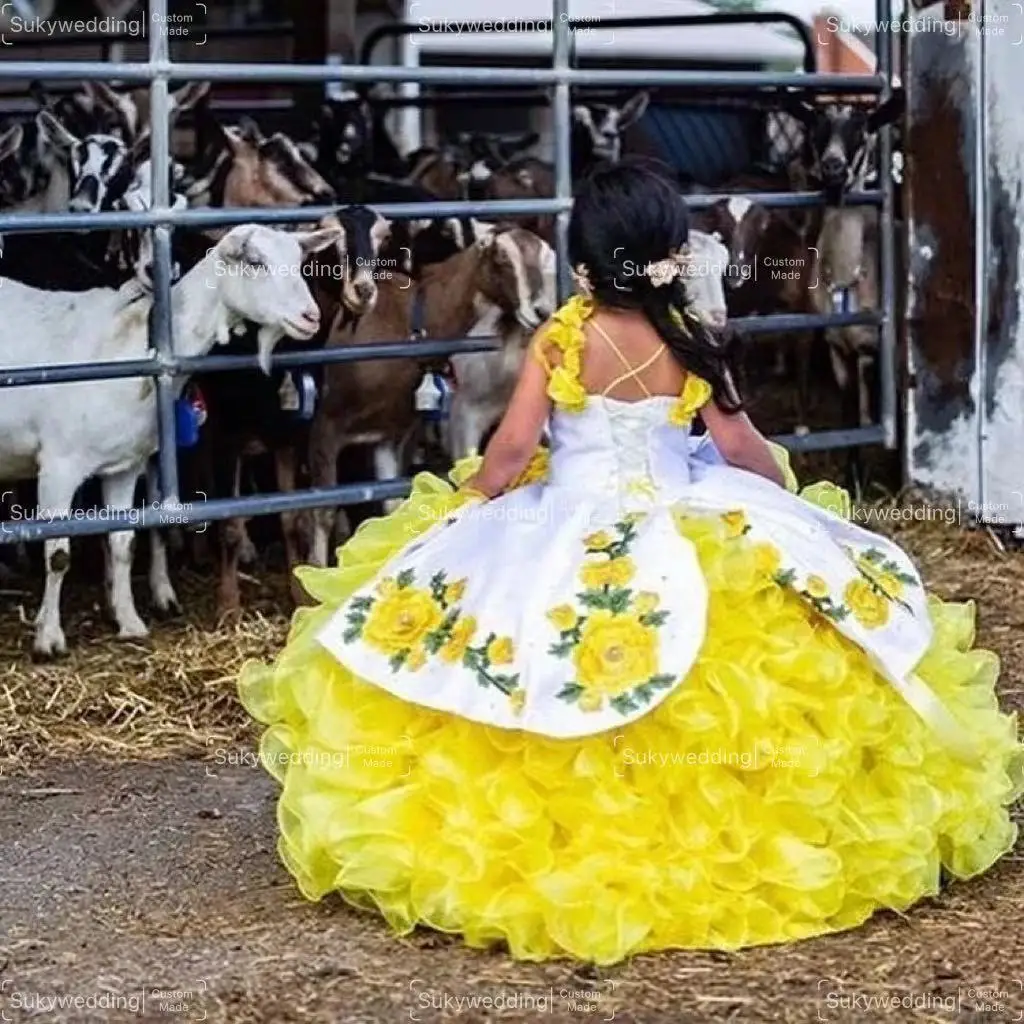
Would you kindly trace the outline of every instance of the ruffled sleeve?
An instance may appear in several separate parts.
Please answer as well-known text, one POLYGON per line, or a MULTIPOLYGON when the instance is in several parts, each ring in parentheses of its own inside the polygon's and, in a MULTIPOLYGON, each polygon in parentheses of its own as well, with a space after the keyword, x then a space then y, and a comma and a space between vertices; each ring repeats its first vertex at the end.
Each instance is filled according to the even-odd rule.
POLYGON ((586 404, 586 393, 581 382, 582 353, 584 341, 583 324, 593 311, 592 303, 576 295, 568 301, 552 316, 553 323, 535 342, 533 348, 534 355, 545 369, 548 375, 547 394, 559 408, 568 411, 582 411, 586 404), (548 359, 544 348, 548 346, 557 349, 561 358, 555 363, 548 359))
POLYGON ((669 414, 669 423, 678 426, 686 426, 691 422, 694 416, 708 401, 712 395, 712 388, 705 380, 693 373, 687 373, 683 388, 679 396, 673 404, 669 414))

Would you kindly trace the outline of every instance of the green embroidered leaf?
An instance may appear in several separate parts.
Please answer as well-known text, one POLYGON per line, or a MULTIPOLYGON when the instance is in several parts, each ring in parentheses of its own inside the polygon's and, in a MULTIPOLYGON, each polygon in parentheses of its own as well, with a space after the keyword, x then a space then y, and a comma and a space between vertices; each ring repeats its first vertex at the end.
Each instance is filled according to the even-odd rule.
POLYGON ((439 650, 443 647, 449 635, 443 631, 442 627, 426 635, 424 639, 424 648, 431 654, 437 654, 439 650))
POLYGON ((369 610, 374 605, 374 598, 367 596, 362 596, 357 598, 352 599, 349 606, 352 610, 359 611, 369 610))
POLYGON ((389 666, 393 672, 397 672, 404 664, 409 654, 409 649, 405 649, 398 652, 389 659, 389 666))
POLYGON ((606 606, 615 614, 620 614, 628 610, 632 597, 632 591, 626 588, 619 588, 609 591, 606 597, 607 602, 606 606))
POLYGON ((549 654, 555 657, 563 658, 568 656, 576 645, 572 639, 565 639, 551 645, 548 650, 549 654))
POLYGON ((873 563, 884 562, 885 558, 884 552, 877 548, 871 547, 862 552, 862 557, 866 560, 873 563))
POLYGON ((575 702, 584 691, 582 686, 576 683, 566 683, 563 687, 555 696, 559 699, 565 700, 571 702, 575 702))
POLYGON ((633 695, 639 699, 644 704, 650 704, 654 697, 654 691, 648 682, 638 686, 633 689, 633 695))
POLYGON ((405 569, 396 576, 396 585, 402 589, 409 587, 415 581, 415 573, 413 569, 405 569))
POLYGON ((652 627, 660 627, 665 623, 670 613, 666 610, 660 610, 654 612, 648 613, 640 617, 641 624, 652 627))
POLYGON ((606 590, 588 590, 578 594, 577 596, 581 604, 590 609, 604 609, 609 607, 608 600, 608 595, 606 590))
POLYGON ((625 714, 639 710, 639 706, 633 698, 627 694, 623 694, 611 699, 609 704, 621 714, 625 714))
POLYGON ((842 605, 838 605, 829 610, 829 617, 837 621, 843 621, 849 616, 850 612, 846 606, 842 605))
POLYGON ((790 586, 793 582, 796 576, 796 571, 791 568, 776 573, 773 580, 780 586, 785 587, 790 586))
POLYGON ((673 686, 676 681, 676 676, 662 673, 652 676, 645 685, 661 689, 667 688, 673 686))
POLYGON ((432 588, 439 587, 443 587, 445 584, 447 574, 445 570, 439 570, 431 577, 430 584, 432 588))
POLYGON ((361 635, 361 628, 357 627, 352 627, 344 632, 342 638, 344 643, 350 644, 358 640, 361 635))
POLYGON ((905 572, 898 571, 893 573, 898 580, 906 585, 917 586, 917 581, 914 576, 905 572))

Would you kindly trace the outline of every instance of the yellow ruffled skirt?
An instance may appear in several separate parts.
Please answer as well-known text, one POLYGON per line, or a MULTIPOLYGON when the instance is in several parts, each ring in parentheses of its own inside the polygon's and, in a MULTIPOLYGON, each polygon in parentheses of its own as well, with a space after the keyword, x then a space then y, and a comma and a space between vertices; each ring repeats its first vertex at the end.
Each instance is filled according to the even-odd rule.
POLYGON ((318 900, 333 890, 360 908, 377 909, 399 934, 421 925, 461 934, 471 947, 504 942, 515 958, 537 960, 566 955, 607 965, 639 952, 673 948, 729 949, 808 937, 857 926, 879 908, 901 910, 938 891, 944 876, 963 879, 984 871, 1015 844, 1016 830, 1007 809, 1023 788, 1016 721, 996 706, 997 656, 974 646, 975 606, 929 599, 936 638, 917 671, 972 736, 981 754, 974 762, 955 759, 860 651, 802 601, 758 572, 750 544, 725 539, 720 518, 682 520, 679 527, 695 543, 709 586, 708 635, 699 659, 684 683, 653 711, 619 730, 567 741, 492 728, 403 701, 347 672, 314 639, 338 606, 403 546, 463 500, 447 483, 425 473, 416 479, 412 497, 390 516, 365 523, 340 551, 338 568, 300 570, 301 581, 321 606, 296 611, 287 644, 273 665, 248 664, 239 683, 242 703, 266 728, 261 743, 262 762, 283 785, 278 805, 279 854, 307 899, 318 900))

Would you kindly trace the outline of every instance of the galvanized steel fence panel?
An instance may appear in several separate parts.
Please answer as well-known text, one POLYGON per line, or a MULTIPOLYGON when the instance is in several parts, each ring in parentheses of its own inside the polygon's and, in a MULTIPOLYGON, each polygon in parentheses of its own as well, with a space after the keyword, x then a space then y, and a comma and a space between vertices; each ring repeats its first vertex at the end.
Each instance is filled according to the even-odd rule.
MULTIPOLYGON (((283 224, 296 222, 296 209, 221 209, 171 211, 166 167, 170 154, 168 86, 171 80, 319 83, 339 79, 338 65, 189 63, 169 61, 166 25, 167 0, 150 0, 149 62, 137 63, 11 61, 0 63, 0 79, 87 80, 150 84, 152 130, 153 209, 143 212, 76 214, 0 214, 0 233, 152 228, 154 233, 153 290, 150 332, 152 358, 104 363, 0 368, 0 388, 149 376, 157 381, 161 503, 118 516, 54 522, 10 522, 0 524, 0 543, 106 533, 118 528, 147 528, 382 500, 407 494, 410 481, 402 479, 253 497, 204 500, 198 507, 183 505, 179 499, 173 397, 174 378, 194 372, 223 372, 257 366, 256 356, 178 357, 174 352, 171 312, 171 230, 175 227, 231 226, 241 223, 283 224)), ((833 94, 891 94, 892 39, 887 33, 879 33, 878 73, 870 76, 688 70, 582 70, 571 67, 571 31, 567 0, 553 0, 553 58, 551 68, 346 66, 341 70, 347 83, 409 82, 461 85, 551 86, 555 145, 555 197, 550 199, 376 205, 375 209, 394 219, 459 216, 555 215, 559 300, 570 292, 566 237, 571 200, 571 91, 572 87, 673 86, 704 93, 739 94, 768 89, 795 89, 833 94)), ((777 437, 794 451, 824 450, 878 443, 896 447, 893 188, 890 128, 881 130, 879 190, 851 193, 846 202, 881 206, 882 311, 827 315, 795 314, 749 317, 734 322, 750 334, 863 324, 880 327, 882 422, 875 426, 777 437)), ((345 362, 369 358, 427 357, 493 349, 493 339, 467 338, 287 352, 273 355, 276 368, 345 362)), ((817 192, 747 193, 748 198, 771 208, 821 206, 817 192)), ((705 209, 723 196, 706 194, 686 198, 692 209, 705 209)), ((302 220, 314 220, 333 211, 332 207, 302 207, 302 220)), ((877 0, 877 14, 882 24, 890 19, 892 0, 877 0)), ((641 19, 618 19, 624 23, 641 25, 641 19)))

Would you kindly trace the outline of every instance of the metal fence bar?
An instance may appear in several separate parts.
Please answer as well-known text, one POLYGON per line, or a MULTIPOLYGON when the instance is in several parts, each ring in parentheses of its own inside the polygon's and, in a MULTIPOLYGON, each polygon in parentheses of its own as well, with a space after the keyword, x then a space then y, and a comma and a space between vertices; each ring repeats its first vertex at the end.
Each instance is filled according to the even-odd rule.
MULTIPOLYGON (((160 224, 196 228, 230 226, 242 223, 285 224, 315 221, 334 212, 346 202, 342 196, 335 205, 281 208, 219 208, 184 210, 154 209, 138 212, 0 214, 0 232, 12 234, 69 230, 82 231, 153 227, 160 224)), ((398 220, 418 219, 427 214, 434 218, 455 217, 492 217, 496 220, 526 216, 551 215, 571 209, 571 199, 547 198, 541 199, 421 202, 372 204, 385 217, 398 220)), ((795 192, 744 192, 688 194, 684 196, 690 210, 703 210, 722 200, 743 197, 768 208, 786 209, 809 208, 823 205, 824 199, 819 191, 795 192)), ((848 205, 880 205, 884 199, 881 189, 851 192, 843 201, 848 205)))
POLYGON ((0 79, 32 79, 43 75, 49 80, 74 80, 117 81, 127 83, 146 83, 157 74, 169 73, 174 80, 299 83, 314 83, 343 80, 349 83, 405 82, 495 85, 553 85, 564 82, 574 86, 634 87, 640 79, 647 86, 679 86, 701 91, 785 89, 855 94, 880 93, 886 85, 882 75, 857 75, 654 69, 634 70, 451 67, 447 66, 428 67, 228 63, 212 64, 176 62, 154 67, 143 63, 112 64, 93 61, 63 62, 13 61, 0 64, 0 79))
MULTIPOLYGON (((896 391, 896 307, 895 262, 894 193, 891 126, 887 124, 879 131, 879 150, 878 171, 882 194, 879 239, 879 271, 881 290, 882 320, 879 345, 880 371, 880 411, 884 448, 895 450, 898 443, 897 419, 898 399, 896 391)), ((891 31, 876 33, 877 69, 887 82, 881 97, 882 102, 892 95, 891 81, 892 75, 893 40, 891 31)), ((892 0, 876 0, 877 24, 889 24, 892 14, 892 0)))
MULTIPOLYGON (((153 298, 150 313, 150 337, 161 369, 156 378, 159 447, 160 492, 164 499, 176 503, 178 495, 174 378, 173 368, 175 359, 171 307, 171 237, 168 225, 157 225, 153 230, 153 298)), ((170 204, 168 173, 170 154, 170 136, 168 83, 166 75, 157 75, 150 84, 151 154, 151 192, 154 209, 167 209, 170 204)), ((150 0, 149 12, 152 25, 149 41, 150 62, 155 66, 165 65, 168 56, 167 17, 167 0, 150 0)))
MULTIPOLYGON (((811 73, 816 72, 816 51, 810 27, 797 16, 783 12, 718 12, 710 14, 619 17, 600 17, 598 24, 592 20, 570 19, 566 9, 564 20, 566 28, 570 34, 580 29, 612 31, 622 28, 677 28, 730 25, 763 24, 783 24, 793 29, 804 45, 804 72, 811 73)), ((406 22, 395 24, 382 24, 368 34, 361 47, 359 64, 371 65, 374 50, 383 40, 421 33, 423 29, 415 23, 406 22)), ((465 26, 454 24, 450 26, 431 26, 429 34, 463 33, 465 26)), ((504 28, 491 31, 531 31, 521 27, 512 30, 504 28)), ((552 31, 557 31, 558 13, 553 18, 552 31)), ((532 31, 544 31, 543 19, 532 31)))
MULTIPOLYGON (((242 498, 217 499, 144 507, 119 514, 107 509, 102 516, 74 513, 62 520, 35 520, 24 510, 20 510, 14 520, 0 522, 0 545, 36 541, 59 537, 105 534, 117 529, 149 529, 174 525, 187 525, 255 515, 269 515, 321 507, 364 503, 408 496, 412 481, 406 477, 393 480, 368 484, 353 484, 327 489, 314 489, 242 498)), ((805 435, 779 435, 772 438, 796 453, 880 443, 883 429, 877 425, 805 435)))
MULTIPOLYGON (((568 0, 553 0, 553 53, 551 69, 425 68, 307 65, 170 63, 165 32, 150 38, 150 62, 143 64, 12 62, 0 65, 0 79, 37 78, 151 83, 154 167, 154 209, 143 214, 43 215, 0 215, 0 232, 154 227, 154 358, 101 364, 0 369, 0 387, 146 376, 158 377, 159 418, 158 423, 164 502, 112 523, 111 517, 44 523, 20 521, 0 524, 0 543, 111 531, 118 528, 209 521, 231 517, 377 500, 407 493, 409 481, 399 480, 285 494, 213 500, 185 510, 176 499, 176 448, 173 415, 173 377, 198 370, 217 371, 257 366, 255 355, 175 359, 170 311, 170 228, 244 223, 296 223, 332 212, 335 207, 276 210, 170 211, 166 177, 155 169, 165 167, 169 151, 168 82, 186 80, 313 83, 344 79, 352 83, 393 82, 554 85, 556 98, 556 195, 553 199, 505 202, 380 204, 379 211, 397 219, 471 215, 518 216, 556 213, 559 256, 565 256, 565 229, 571 208, 570 95, 573 86, 678 85, 693 91, 742 91, 767 96, 779 89, 861 94, 891 91, 891 39, 882 40, 876 76, 651 70, 581 71, 569 67, 568 0)), ((883 423, 877 426, 776 438, 793 450, 806 451, 882 442, 889 445, 895 423, 894 358, 889 358, 889 385, 885 383, 886 354, 894 356, 893 238, 884 231, 892 213, 891 142, 883 135, 880 190, 849 196, 851 204, 881 204, 883 224, 883 314, 782 315, 745 318, 733 323, 750 334, 859 323, 882 325, 883 423)), ((285 352, 273 360, 276 366, 340 363, 357 359, 420 357, 493 348, 493 339, 477 338, 285 352)), ((821 206, 819 192, 743 194, 772 208, 821 206)), ((705 194, 686 197, 693 209, 703 209, 727 195, 705 194)), ((560 294, 565 295, 565 258, 560 261, 560 294)), ((167 0, 154 0, 153 11, 166 14, 167 0)), ((891 11, 891 0, 877 0, 879 12, 891 11)))
MULTIPOLYGON (((76 363, 0 369, 0 388, 42 385, 160 375, 166 370, 179 375, 187 374, 259 369, 256 354, 239 354, 227 356, 213 355, 159 359, 123 360, 89 364, 76 363)), ((330 365, 357 361, 400 358, 428 359, 433 357, 496 350, 498 339, 493 336, 477 336, 472 338, 412 342, 404 340, 361 345, 275 352, 271 359, 273 368, 288 368, 312 365, 330 365)), ((739 318, 729 322, 738 330, 750 335, 814 329, 828 326, 879 325, 882 317, 877 311, 843 314, 777 314, 739 318)))
MULTIPOLYGON (((552 107, 554 139, 555 197, 561 203, 570 203, 572 195, 571 144, 572 121, 570 87, 567 82, 558 82, 554 88, 552 107)), ((557 299, 560 304, 567 299, 571 291, 571 285, 568 250, 569 205, 556 213, 555 228, 555 245, 557 273, 557 299)), ((568 0, 553 0, 552 32, 553 36, 552 68, 559 71, 570 67, 571 49, 568 15, 568 0)))

